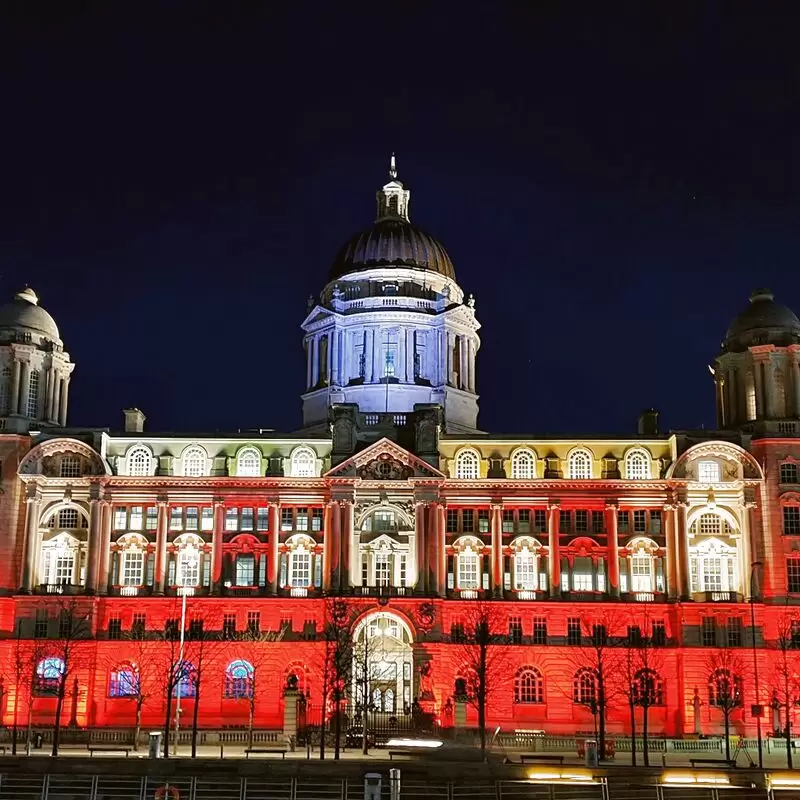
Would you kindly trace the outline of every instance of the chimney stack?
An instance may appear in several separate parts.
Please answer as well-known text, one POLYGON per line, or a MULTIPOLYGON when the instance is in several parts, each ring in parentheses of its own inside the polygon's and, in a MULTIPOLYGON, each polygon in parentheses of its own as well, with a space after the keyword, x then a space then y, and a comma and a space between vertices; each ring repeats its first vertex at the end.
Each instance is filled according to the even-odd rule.
POLYGON ((641 436, 658 436, 658 423, 659 411, 655 409, 651 408, 643 411, 640 415, 638 421, 638 434, 641 436))
POLYGON ((145 414, 138 408, 124 409, 124 416, 125 420, 124 425, 124 429, 126 433, 141 433, 144 429, 144 423, 146 419, 145 414))

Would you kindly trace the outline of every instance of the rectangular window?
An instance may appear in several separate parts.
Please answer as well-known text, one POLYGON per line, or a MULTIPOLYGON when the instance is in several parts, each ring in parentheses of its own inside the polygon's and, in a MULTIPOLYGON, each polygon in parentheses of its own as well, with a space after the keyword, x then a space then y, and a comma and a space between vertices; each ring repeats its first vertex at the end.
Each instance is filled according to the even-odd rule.
POLYGON ((199 520, 199 507, 191 506, 186 508, 185 525, 185 529, 188 530, 194 531, 198 530, 199 520))
POLYGON ((633 529, 634 533, 647 533, 647 519, 646 521, 647 511, 638 509, 633 511, 633 529))
POLYGON ((173 618, 165 620, 164 636, 169 641, 176 641, 180 638, 179 633, 179 620, 173 618))
POLYGON ((63 639, 67 639, 71 638, 73 630, 73 616, 70 611, 65 609, 61 613, 59 617, 59 638, 63 639))
POLYGON ((284 507, 281 510, 281 531, 289 531, 293 530, 293 509, 284 507))
POLYGON ((235 613, 225 613, 223 619, 223 625, 222 634, 224 639, 231 640, 235 638, 236 634, 236 617, 235 613))
POLYGON ((575 533, 584 533, 588 532, 589 520, 589 512, 586 510, 580 509, 575 511, 575 533))
POLYGON ((474 533, 474 510, 470 509, 466 509, 462 511, 462 531, 465 533, 474 533))
POLYGON ((561 510, 559 513, 559 529, 560 533, 571 533, 571 511, 561 510))
POLYGON ((236 586, 251 586, 255 585, 255 557, 251 554, 239 554, 236 558, 236 586))
POLYGON ((407 559, 405 554, 399 554, 399 586, 404 587, 407 585, 407 559))
POLYGON ((225 531, 238 531, 239 524, 238 521, 238 508, 226 508, 225 513, 225 531))
POLYGON ((798 468, 796 464, 788 463, 780 464, 780 484, 798 484, 798 468))
POLYGON ((567 641, 569 645, 581 645, 581 627, 580 618, 570 617, 567 621, 567 641))
POLYGON ((478 533, 488 533, 490 528, 490 521, 489 510, 485 509, 480 509, 478 512, 478 533))
POLYGON ((250 635, 256 635, 260 634, 260 611, 248 611, 247 618, 247 630, 250 635))
POLYGON ((115 530, 124 530, 127 526, 127 507, 123 506, 117 506, 114 510, 114 526, 115 530))
POLYGON ((800 593, 800 558, 797 557, 787 558, 787 571, 788 591, 791 593, 800 593))
POLYGON ((478 556, 473 552, 465 552, 458 555, 458 589, 479 589, 478 560, 478 556))
POLYGON ((592 529, 594 534, 601 534, 605 532, 605 514, 600 511, 594 511, 592 514, 592 529))
POLYGON ((214 522, 213 507, 203 507, 201 510, 201 530, 206 531, 212 531, 214 527, 214 522))
POLYGON ((146 615, 143 613, 135 613, 133 616, 131 632, 132 639, 137 640, 143 640, 145 636, 146 626, 146 615))
POLYGON ((190 622, 187 637, 189 640, 198 641, 203 639, 204 627, 203 619, 192 619, 190 622))
POLYGON ((545 617, 536 617, 533 621, 533 645, 547 645, 547 622, 545 617))
POLYGON ((291 555, 291 570, 290 585, 293 587, 308 587, 311 583, 311 553, 301 549, 297 549, 291 555))
POLYGON ((124 560, 123 565, 122 585, 129 586, 141 586, 143 583, 145 552, 138 550, 128 550, 123 553, 124 560))
POLYGON ((323 509, 319 508, 312 509, 311 526, 311 530, 314 532, 318 532, 322 531, 323 523, 323 509))
POLYGON ((800 649, 800 620, 794 620, 791 622, 790 639, 790 647, 793 649, 800 649))
POLYGON ((111 640, 118 640, 122 638, 122 629, 121 618, 117 617, 109 618, 108 629, 108 638, 111 640))
POLYGON ((390 565, 390 554, 381 552, 375 554, 375 585, 381 587, 387 587, 391 584, 390 565))
POLYGON ((732 617, 727 619, 727 647, 742 647, 742 632, 743 628, 742 623, 742 619, 737 617, 732 617))
POLYGON ((657 535, 662 533, 662 512, 659 510, 650 510, 650 533, 657 535))
POLYGON ((130 517, 129 528, 132 530, 141 530, 143 525, 143 507, 139 506, 135 506, 130 508, 130 517))
POLYGON ((44 638, 48 636, 48 627, 49 621, 47 609, 40 608, 36 610, 36 614, 34 632, 34 638, 44 638))
POLYGON ((661 647, 666 645, 666 629, 664 621, 660 620, 652 621, 652 645, 661 647))
POLYGON ((618 532, 623 533, 627 533, 630 531, 629 516, 629 511, 618 511, 617 518, 617 522, 618 532))
POLYGON ((454 509, 447 509, 446 514, 446 532, 450 533, 454 533, 458 532, 458 510, 454 509))
POLYGON ((518 512, 518 531, 520 534, 531 533, 531 514, 529 509, 520 509, 518 512))
POLYGON ((466 638, 465 636, 463 623, 457 622, 451 624, 450 638, 452 643, 464 643, 466 638))
POLYGON ((641 630, 639 626, 634 625, 628 627, 627 639, 629 646, 636 647, 641 646, 642 640, 641 630))
POLYGON ((800 534, 800 506, 783 506, 783 533, 787 535, 795 535, 800 534))
POLYGON ((309 531, 308 520, 308 508, 296 508, 295 523, 295 529, 298 531, 309 531))
POLYGON ((522 644, 523 632, 522 621, 521 617, 509 617, 509 640, 511 644, 522 644))
POLYGON ((269 512, 268 508, 264 507, 259 507, 257 510, 257 530, 262 531, 267 531, 269 527, 269 512))
POLYGON ((514 510, 504 509, 502 512, 502 533, 514 533, 514 510))
POLYGON ((592 627, 592 640, 595 645, 603 646, 608 643, 607 627, 602 624, 594 624, 592 627))
POLYGON ((245 531, 252 531, 254 524, 254 509, 251 507, 245 507, 240 509, 240 530, 245 531))
POLYGON ((712 617, 702 617, 701 638, 701 642, 703 646, 710 647, 716 646, 716 620, 712 617))
POLYGON ((148 506, 146 512, 146 521, 145 525, 147 530, 157 530, 158 522, 158 507, 154 506, 148 506))
POLYGON ((538 533, 542 533, 547 531, 546 511, 543 509, 534 509, 533 528, 534 532, 538 533))
POLYGON ((173 506, 170 511, 170 530, 181 530, 183 527, 183 508, 180 506, 173 506))
POLYGON ((698 481, 702 483, 718 483, 720 479, 720 468, 718 463, 713 461, 701 461, 698 465, 698 481))

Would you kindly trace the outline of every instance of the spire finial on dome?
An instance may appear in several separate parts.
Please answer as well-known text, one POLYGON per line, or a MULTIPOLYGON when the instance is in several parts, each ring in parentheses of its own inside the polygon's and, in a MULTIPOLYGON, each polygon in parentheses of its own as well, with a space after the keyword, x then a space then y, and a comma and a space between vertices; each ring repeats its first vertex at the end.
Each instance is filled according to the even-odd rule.
POLYGON ((410 193, 397 178, 396 154, 392 153, 390 158, 389 173, 390 181, 377 192, 377 221, 391 219, 409 222, 409 209, 410 193))
POLYGON ((16 298, 30 303, 33 305, 38 305, 38 296, 31 287, 26 284, 24 288, 15 295, 16 298))
POLYGON ((396 159, 394 152, 392 152, 390 159, 389 177, 394 181, 397 177, 396 159))

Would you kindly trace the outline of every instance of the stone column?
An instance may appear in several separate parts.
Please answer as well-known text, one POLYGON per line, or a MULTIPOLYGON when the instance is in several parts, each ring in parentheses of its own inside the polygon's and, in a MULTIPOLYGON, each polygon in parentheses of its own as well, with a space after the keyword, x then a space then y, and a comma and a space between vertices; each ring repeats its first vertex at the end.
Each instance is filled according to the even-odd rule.
POLYGON ((46 403, 45 416, 47 420, 51 422, 55 420, 54 403, 56 384, 59 379, 58 374, 53 364, 51 364, 47 373, 48 377, 47 386, 46 403))
POLYGON ((764 383, 766 418, 773 419, 777 416, 775 406, 775 372, 773 360, 769 357, 763 361, 764 383))
POLYGON ((668 599, 673 600, 680 595, 680 583, 679 566, 680 562, 679 551, 676 534, 676 507, 666 503, 663 508, 665 516, 666 563, 667 570, 666 585, 668 599))
POLYGON ((279 587, 279 552, 280 530, 280 509, 278 503, 270 503, 269 508, 268 556, 267 565, 267 582, 270 594, 277 595, 279 587))
POLYGON ((62 382, 62 387, 60 399, 59 424, 65 428, 67 420, 68 398, 69 385, 70 381, 69 377, 65 377, 62 382))
POLYGON ((726 411, 724 392, 725 381, 718 369, 714 376, 715 388, 716 410, 718 424, 723 430, 726 426, 726 411))
POLYGON ((548 507, 548 540, 550 576, 550 588, 551 596, 557 596, 560 592, 560 549, 559 545, 560 511, 560 502, 552 502, 548 507))
POLYGON ((794 378, 793 383, 793 393, 794 415, 796 417, 800 417, 800 353, 794 351, 792 365, 794 378))
POLYGON ((502 504, 492 504, 491 509, 492 571, 491 569, 493 589, 498 596, 502 595, 503 589, 503 581, 502 568, 503 564, 502 549, 502 504))
POLYGON ((224 543, 225 521, 225 509, 222 501, 219 497, 214 500, 214 528, 212 532, 211 555, 212 568, 210 589, 212 594, 216 595, 220 594, 222 586, 223 559, 224 543))
POLYGON ((454 341, 455 343, 455 334, 448 331, 446 335, 447 336, 446 345, 447 383, 452 386, 455 386, 454 341))
POLYGON ((14 357, 12 365, 12 372, 10 392, 10 399, 9 408, 10 414, 15 414, 19 413, 20 374, 21 372, 21 363, 18 358, 14 357))
POLYGON ((427 553, 426 585, 428 593, 435 596, 441 594, 442 590, 439 584, 439 572, 438 568, 439 556, 439 502, 429 504, 428 511, 428 523, 426 527, 427 553))
POLYGON ((415 329, 406 329, 406 368, 407 382, 411 383, 415 382, 415 329))
POLYGON ((27 416, 27 410, 30 386, 30 361, 22 361, 20 367, 20 390, 19 413, 23 416, 27 416))
POLYGON ((735 370, 731 368, 726 374, 726 379, 727 391, 726 395, 728 399, 728 417, 730 424, 735 425, 739 416, 739 403, 737 395, 737 384, 735 370))
POLYGON ((756 419, 760 420, 764 418, 764 389, 762 375, 762 361, 754 359, 753 364, 754 379, 756 406, 756 419))
POLYGON ((343 591, 351 587, 351 550, 353 538, 354 526, 354 506, 352 500, 347 500, 342 503, 343 507, 342 514, 341 549, 341 568, 342 582, 340 588, 343 591))
POLYGON ((461 371, 460 376, 460 384, 459 388, 466 391, 468 388, 469 374, 467 351, 467 340, 466 336, 462 335, 459 338, 459 349, 460 367, 461 371))
POLYGON ((377 383, 384 375, 384 367, 381 359, 382 339, 382 332, 379 328, 372 330, 372 349, 371 354, 373 361, 372 374, 373 372, 372 382, 377 383))
POLYGON ((36 574, 40 548, 39 539, 39 523, 41 503, 41 497, 37 491, 27 497, 26 502, 26 531, 22 575, 21 586, 22 592, 29 593, 40 583, 36 574))
MULTIPOLYGON (((100 552, 100 548, 101 506, 97 497, 91 497, 90 502, 89 531, 88 555, 86 575, 86 588, 87 594, 95 594, 96 592, 99 568, 100 552)), ((94 487, 90 487, 90 491, 94 490, 94 487)))
POLYGON ((446 589, 447 576, 446 563, 446 509, 444 504, 440 503, 438 507, 438 536, 437 559, 436 563, 438 576, 438 584, 440 594, 444 594, 446 589))
POLYGON ((395 376, 402 382, 408 382, 407 366, 406 361, 406 328, 401 326, 398 330, 398 337, 397 352, 395 368, 395 376))
POLYGON ((330 591, 332 587, 331 572, 331 545, 332 513, 332 502, 327 502, 324 508, 323 519, 323 552, 322 556, 323 560, 322 569, 322 587, 325 592, 330 591))
POLYGON ((474 338, 468 336, 467 340, 468 346, 468 375, 469 377, 467 389, 474 394, 476 385, 475 376, 476 357, 475 342, 474 338))
POLYGON ((677 528, 678 550, 680 561, 680 585, 679 590, 681 599, 691 599, 690 564, 688 538, 688 527, 687 523, 688 513, 688 504, 684 502, 679 502, 677 510, 677 528))
POLYGON ((97 590, 98 594, 104 595, 108 594, 109 574, 109 568, 111 552, 111 542, 112 510, 111 503, 106 501, 101 501, 102 520, 101 525, 101 536, 98 575, 97 590))
POLYGON ((318 334, 313 334, 311 341, 311 357, 312 361, 311 374, 311 387, 316 387, 319 381, 319 338, 318 334))
POLYGON ((339 385, 340 381, 339 375, 340 371, 341 345, 341 332, 334 330, 329 335, 329 347, 328 345, 330 369, 329 370, 329 383, 332 385, 339 385))
POLYGON ((165 593, 167 574, 167 550, 168 528, 168 511, 166 499, 158 499, 158 515, 156 543, 155 583, 156 593, 162 595, 165 593))
POLYGON ((617 513, 618 507, 617 502, 609 502, 606 504, 605 515, 608 550, 608 576, 609 584, 608 591, 612 597, 620 597, 619 554, 618 525, 617 513))
POLYGON ((308 390, 313 386, 313 359, 312 338, 308 337, 306 341, 307 370, 306 387, 308 390))
POLYGON ((418 594, 424 594, 426 590, 426 565, 425 554, 426 540, 425 523, 427 508, 425 502, 417 501, 415 507, 416 567, 416 575, 415 592, 418 594))

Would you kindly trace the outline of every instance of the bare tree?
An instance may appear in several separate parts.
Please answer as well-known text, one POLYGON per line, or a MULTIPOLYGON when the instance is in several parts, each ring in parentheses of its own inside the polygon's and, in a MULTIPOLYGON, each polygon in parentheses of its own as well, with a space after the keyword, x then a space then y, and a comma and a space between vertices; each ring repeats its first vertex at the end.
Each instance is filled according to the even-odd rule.
POLYGON ((503 679, 508 640, 508 634, 503 628, 504 621, 501 617, 497 605, 485 600, 470 602, 466 615, 462 618, 461 627, 457 636, 460 640, 459 651, 469 701, 477 709, 481 753, 484 758, 486 753, 486 719, 488 706, 494 693, 503 679))
POLYGON ((743 686, 745 673, 745 665, 741 654, 732 648, 723 647, 714 649, 709 655, 707 661, 707 666, 709 673, 709 705, 719 708, 723 714, 724 726, 726 759, 730 760, 730 724, 731 716, 735 710, 741 707, 743 702, 743 686))
POLYGON ((324 651, 323 649, 320 748, 320 758, 325 759, 325 747, 327 712, 328 704, 332 703, 334 710, 333 718, 334 732, 334 758, 339 760, 341 749, 341 729, 342 705, 347 696, 353 673, 353 660, 354 654, 352 634, 352 612, 346 601, 339 598, 330 597, 325 600, 323 631, 324 651))
POLYGON ((41 686, 55 690, 57 700, 53 733, 52 756, 57 756, 60 740, 62 710, 69 680, 84 664, 84 643, 91 633, 91 606, 83 603, 77 598, 62 600, 58 606, 58 637, 49 649, 53 663, 45 668, 53 671, 53 675, 47 674, 36 676, 41 686))
POLYGON ((800 641, 800 631, 797 620, 793 620, 787 609, 782 614, 777 626, 776 638, 772 644, 772 655, 769 674, 774 702, 784 710, 784 723, 782 732, 786 742, 787 765, 789 769, 793 769, 792 741, 792 708, 800 698, 800 653, 797 648, 800 641))
MULTIPOLYGON (((161 649, 163 656, 161 675, 161 689, 164 694, 165 702, 164 734, 163 741, 163 758, 169 758, 169 750, 172 715, 172 702, 179 688, 183 697, 183 690, 187 688, 192 691, 194 679, 191 669, 181 645, 180 616, 178 611, 178 615, 168 619, 163 632, 153 632, 153 638, 164 642, 161 649)), ((179 604, 175 603, 173 609, 179 608, 179 604)), ((178 743, 176 738, 176 748, 178 743)))
POLYGON ((21 706, 26 703, 27 714, 25 724, 28 728, 28 750, 30 746, 30 731, 32 720, 32 710, 35 693, 36 671, 38 665, 44 654, 42 644, 39 640, 23 638, 23 619, 17 622, 17 629, 12 657, 11 672, 14 683, 14 693, 11 744, 12 754, 17 754, 20 722, 19 717, 21 706))

